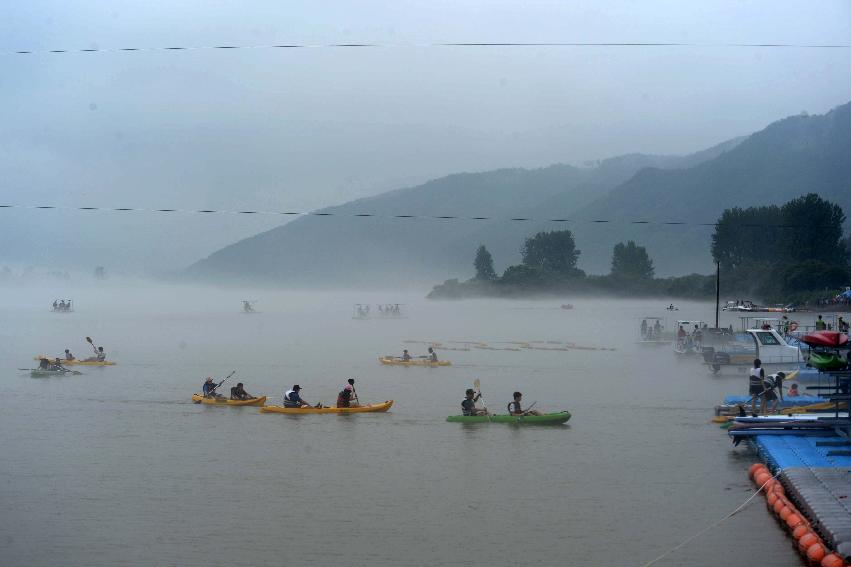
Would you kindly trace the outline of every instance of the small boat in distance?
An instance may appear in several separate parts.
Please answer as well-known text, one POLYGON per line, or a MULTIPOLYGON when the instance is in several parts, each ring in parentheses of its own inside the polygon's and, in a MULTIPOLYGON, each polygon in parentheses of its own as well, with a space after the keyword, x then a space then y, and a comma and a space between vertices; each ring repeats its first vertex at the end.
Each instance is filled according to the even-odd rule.
POLYGON ((679 355, 691 355, 700 354, 703 350, 703 334, 708 327, 705 322, 698 320, 677 320, 676 340, 673 347, 674 352, 679 355))
POLYGON ((55 313, 69 313, 74 312, 74 303, 72 299, 55 299, 52 304, 51 311, 55 313))
POLYGON ((766 313, 788 313, 795 312, 796 308, 794 306, 790 305, 785 306, 779 305, 772 307, 760 306, 749 300, 732 300, 727 302, 722 311, 734 312, 751 313, 763 312, 766 313))

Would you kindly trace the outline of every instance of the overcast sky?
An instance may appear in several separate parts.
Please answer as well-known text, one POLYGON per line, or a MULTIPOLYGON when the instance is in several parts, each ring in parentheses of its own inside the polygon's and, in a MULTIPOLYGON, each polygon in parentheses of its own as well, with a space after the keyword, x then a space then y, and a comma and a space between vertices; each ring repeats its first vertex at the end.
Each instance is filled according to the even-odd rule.
MULTIPOLYGON (((117 1, 55 1, 4 2, 0 9, 0 195, 3 202, 58 205, 300 210, 317 208, 458 171, 581 162, 629 152, 688 153, 761 128, 779 118, 804 111, 822 113, 851 99, 851 49, 726 47, 734 43, 851 44, 851 3, 845 1, 589 2, 445 2, 117 1), (224 45, 320 44, 374 42, 386 47, 115 52, 15 55, 8 51, 27 50, 224 45), (426 47, 417 44, 438 42, 678 42, 702 44, 683 47, 426 47)), ((252 217, 166 217, 141 214, 108 219, 106 214, 0 211, 0 262, 55 262, 55 254, 90 257, 93 263, 167 269, 189 263, 234 240, 274 226, 281 219, 252 217)))

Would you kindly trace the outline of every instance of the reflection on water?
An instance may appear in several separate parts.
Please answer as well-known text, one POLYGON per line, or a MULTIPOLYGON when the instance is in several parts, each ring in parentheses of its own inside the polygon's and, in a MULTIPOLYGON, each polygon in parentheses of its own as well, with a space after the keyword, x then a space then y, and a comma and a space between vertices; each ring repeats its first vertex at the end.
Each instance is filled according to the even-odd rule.
MULTIPOLYGON (((3 565, 58 565, 174 564, 184 566, 285 563, 295 551, 298 564, 452 565, 554 562, 564 565, 641 565, 729 512, 746 499, 750 488, 745 470, 754 457, 732 447, 723 432, 709 423, 711 408, 725 393, 745 392, 741 377, 711 377, 696 360, 676 360, 668 347, 650 348, 634 345, 640 316, 664 315, 665 302, 569 298, 574 310, 539 309, 563 303, 488 301, 437 303, 398 294, 298 293, 137 287, 75 290, 77 313, 55 316, 42 305, 52 291, 5 289, 1 303, 0 357, 5 395, 0 420, 5 442, 0 477, 3 565), (332 403, 348 377, 353 377, 362 401, 397 400, 388 414, 286 416, 261 414, 254 408, 200 407, 188 401, 207 375, 223 377, 233 370, 246 389, 276 402, 296 382, 308 401, 332 403), (426 348, 404 340, 566 341, 595 346, 616 346, 618 351, 448 351, 440 355, 456 363, 450 368, 383 367, 376 356, 426 348), (570 409, 573 419, 564 427, 465 426, 444 422, 477 377, 489 408, 502 413, 515 389, 542 411, 570 409), (83 376, 34 380, 14 369, 32 366, 31 355, 44 350, 86 352, 88 334, 120 365, 112 368, 85 368, 83 376), (354 303, 406 303, 407 320, 352 320, 354 303), (259 315, 240 314, 243 296, 259 297, 259 315)), ((798 566, 799 560, 762 507, 754 505, 658 564, 663 565, 751 565, 756 561, 798 566)), ((710 304, 683 304, 677 316, 713 320, 710 304)))

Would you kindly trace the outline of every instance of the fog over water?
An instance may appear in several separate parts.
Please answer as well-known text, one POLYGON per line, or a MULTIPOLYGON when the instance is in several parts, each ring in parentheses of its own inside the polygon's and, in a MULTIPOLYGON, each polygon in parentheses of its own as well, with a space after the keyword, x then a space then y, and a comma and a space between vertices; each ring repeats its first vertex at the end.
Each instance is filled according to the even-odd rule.
MULTIPOLYGON (((669 347, 646 349, 634 344, 641 316, 714 319, 712 304, 686 303, 671 317, 662 301, 567 298, 549 301, 428 302, 420 294, 240 291, 108 282, 59 291, 46 286, 4 287, 0 296, 0 358, 5 396, 0 418, 5 445, 0 465, 0 551, 5 566, 156 564, 182 566, 284 564, 469 565, 556 562, 563 565, 642 565, 735 509, 752 491, 745 469, 756 458, 743 448, 733 448, 723 431, 708 421, 724 394, 746 392, 743 378, 710 376, 697 360, 676 360, 669 347), (283 391, 298 382, 307 401, 332 403, 346 378, 354 377, 362 401, 396 400, 389 414, 287 416, 261 413, 255 408, 206 407, 190 403, 206 375, 223 377, 233 370, 251 394, 266 394, 277 404, 283 391), (489 407, 502 413, 514 389, 543 411, 570 410, 573 418, 561 427, 467 426, 444 422, 477 377, 489 407), (384 368, 375 358, 381 354, 424 353, 426 345, 406 341, 484 341, 497 348, 500 341, 558 341, 618 350, 440 351, 452 368, 384 368), (37 352, 89 354, 88 335, 119 365, 111 368, 82 368, 82 376, 36 379, 17 368, 32 368, 37 352), (353 321, 352 304, 401 303, 408 319, 353 321), (74 298, 78 311, 61 315, 49 312, 49 302, 60 295, 74 298), (255 316, 241 313, 241 299, 257 300, 255 316)), ((658 565, 800 565, 783 532, 756 498, 750 507, 661 561, 658 565)))

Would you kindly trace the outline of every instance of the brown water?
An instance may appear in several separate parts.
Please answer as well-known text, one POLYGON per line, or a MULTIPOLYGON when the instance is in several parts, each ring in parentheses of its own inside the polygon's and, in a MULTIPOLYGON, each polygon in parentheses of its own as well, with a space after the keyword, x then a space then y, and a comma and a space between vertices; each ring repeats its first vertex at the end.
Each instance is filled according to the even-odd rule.
MULTIPOLYGON (((565 299, 575 310, 554 309, 560 302, 427 302, 418 295, 250 292, 262 314, 240 314, 241 292, 139 287, 75 290, 78 312, 61 316, 45 311, 54 290, 5 289, 0 307, 0 361, 4 389, 0 425, 4 440, 0 468, 0 555, 8 566, 149 564, 191 566, 282 564, 305 565, 493 565, 552 563, 562 565, 642 565, 732 511, 752 493, 745 469, 755 459, 743 448, 734 449, 722 430, 710 423, 711 409, 726 394, 746 391, 742 378, 712 378, 696 360, 677 361, 669 347, 649 348, 634 344, 640 316, 667 316, 663 301, 565 299), (283 416, 260 414, 257 409, 196 406, 188 400, 206 375, 224 376, 233 369, 250 393, 279 397, 292 383, 302 384, 307 401, 331 403, 347 377, 355 376, 362 401, 396 400, 388 414, 283 416), (563 427, 465 426, 444 422, 477 377, 490 407, 502 410, 516 388, 541 411, 569 409, 574 417, 563 427), (474 351, 441 353, 455 364, 449 368, 382 367, 375 357, 409 348, 417 355, 426 348, 403 340, 453 340, 502 341, 561 340, 589 346, 616 346, 618 351, 474 351), (120 366, 82 369, 85 375, 37 380, 15 369, 32 367, 31 356, 41 351, 87 353, 86 334, 94 338, 120 366), (408 319, 353 321, 352 303, 404 302, 408 319)), ((657 565, 742 566, 757 564, 801 565, 796 553, 759 498, 744 511, 662 560, 657 565)), ((711 304, 682 304, 673 317, 713 319, 711 304)))

